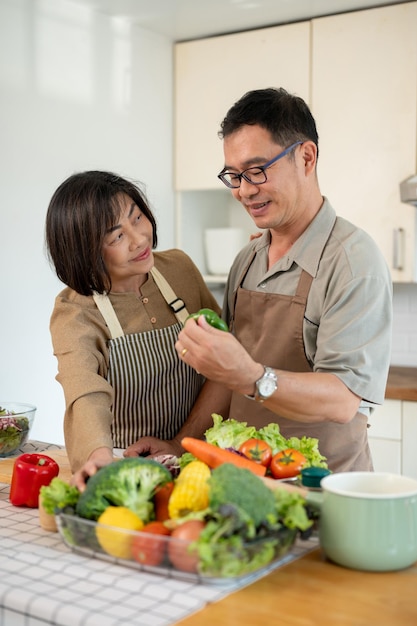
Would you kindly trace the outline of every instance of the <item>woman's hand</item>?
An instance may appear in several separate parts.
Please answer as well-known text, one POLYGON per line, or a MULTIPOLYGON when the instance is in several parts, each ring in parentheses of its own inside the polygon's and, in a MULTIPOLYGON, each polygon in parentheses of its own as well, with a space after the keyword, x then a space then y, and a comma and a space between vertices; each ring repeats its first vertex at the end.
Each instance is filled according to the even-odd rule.
POLYGON ((86 489, 86 482, 89 477, 94 475, 99 469, 113 462, 113 452, 110 448, 102 447, 104 448, 99 448, 93 451, 87 461, 78 471, 74 473, 71 480, 71 484, 78 488, 81 493, 86 489))

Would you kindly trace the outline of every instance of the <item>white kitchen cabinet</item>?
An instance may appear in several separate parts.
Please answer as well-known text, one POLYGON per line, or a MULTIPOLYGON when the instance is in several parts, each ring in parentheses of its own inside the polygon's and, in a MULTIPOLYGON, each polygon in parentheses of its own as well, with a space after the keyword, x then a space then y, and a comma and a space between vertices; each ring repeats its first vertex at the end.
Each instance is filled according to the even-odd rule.
POLYGON ((322 193, 327 196, 337 212, 370 233, 384 254, 395 282, 413 282, 417 280, 417 241, 415 208, 400 201, 399 183, 417 171, 417 1, 315 19, 298 23, 175 44, 175 187, 177 191, 176 230, 176 245, 190 254, 204 273, 203 228, 245 225, 249 232, 253 224, 216 177, 223 165, 222 143, 217 134, 228 108, 247 90, 270 86, 282 86, 302 96, 310 105, 317 121, 320 143, 318 174, 322 193))
POLYGON ((247 91, 259 88, 282 86, 308 100, 310 85, 309 67, 310 55, 310 22, 292 24, 180 43, 175 45, 175 189, 182 190, 223 189, 223 184, 216 178, 224 164, 222 142, 218 136, 220 125, 230 107, 247 91))
POLYGON ((416 260, 415 207, 400 202, 399 183, 416 172, 417 160, 417 2, 402 4, 320 18, 312 20, 312 90, 311 107, 317 123, 320 140, 320 154, 318 164, 318 174, 322 193, 327 196, 337 212, 370 233, 382 250, 391 270, 394 282, 416 281, 416 260))
POLYGON ((369 438, 369 444, 373 460, 374 470, 378 472, 387 472, 397 474, 401 474, 401 442, 386 440, 382 438, 369 438))
POLYGON ((368 437, 375 471, 383 471, 397 473, 402 473, 402 405, 401 401, 388 399, 374 410, 369 420, 370 426, 368 430, 368 437))
POLYGON ((175 167, 176 211, 176 245, 190 255, 202 272, 206 274, 206 262, 204 252, 204 228, 241 227, 249 234, 255 231, 253 223, 241 206, 217 177, 224 164, 222 142, 218 135, 221 123, 230 107, 247 91, 259 88, 282 86, 308 100, 310 88, 310 22, 299 23, 274 27, 175 44, 175 167))
POLYGON ((417 479, 417 402, 386 399, 383 405, 376 408, 369 421, 371 425, 368 431, 368 435, 375 471, 383 471, 403 474, 417 479))
POLYGON ((403 401, 402 406, 403 431, 402 452, 402 473, 413 478, 417 479, 417 402, 403 401))

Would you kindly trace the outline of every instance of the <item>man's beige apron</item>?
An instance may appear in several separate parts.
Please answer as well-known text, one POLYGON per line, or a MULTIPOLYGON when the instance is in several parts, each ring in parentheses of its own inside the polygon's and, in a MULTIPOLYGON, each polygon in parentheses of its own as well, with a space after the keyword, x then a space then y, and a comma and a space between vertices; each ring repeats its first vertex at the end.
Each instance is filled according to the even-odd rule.
MULTIPOLYGON (((310 372, 312 368, 306 357, 303 339, 303 323, 308 295, 313 278, 306 272, 302 271, 295 296, 259 292, 246 290, 241 287, 245 276, 254 258, 255 252, 251 257, 239 281, 235 296, 234 317, 232 323, 232 329, 238 339, 255 360, 265 365, 279 369, 295 372, 310 372)), ((237 393, 233 393, 229 416, 254 426, 258 429, 272 422, 277 422, 284 437, 314 437, 318 439, 320 452, 327 457, 329 466, 334 471, 373 470, 367 438, 367 418, 359 412, 350 423, 341 425, 331 422, 323 422, 315 424, 297 422, 278 416, 258 403, 237 393)))
MULTIPOLYGON (((125 335, 119 323, 109 298, 103 295, 94 298, 106 322, 112 338, 108 341, 109 355, 109 367, 107 379, 114 390, 115 398, 112 409, 114 416, 112 427, 113 443, 115 448, 125 448, 144 436, 153 436, 163 439, 172 439, 178 432, 188 416, 202 386, 203 378, 192 368, 179 359, 174 346, 182 326, 180 320, 184 321, 188 313, 184 305, 181 310, 181 316, 174 311, 179 321, 172 326, 140 333, 125 335)), ((169 300, 152 270, 153 278, 170 306, 175 299, 175 295, 169 300)))

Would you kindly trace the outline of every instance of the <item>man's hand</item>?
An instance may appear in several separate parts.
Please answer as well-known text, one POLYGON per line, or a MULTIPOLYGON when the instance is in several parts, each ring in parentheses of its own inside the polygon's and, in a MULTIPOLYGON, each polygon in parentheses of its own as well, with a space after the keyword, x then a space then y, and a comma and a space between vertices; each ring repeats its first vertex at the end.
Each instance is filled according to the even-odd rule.
POLYGON ((180 457, 184 451, 179 443, 174 440, 164 441, 166 440, 161 440, 155 437, 142 437, 142 438, 127 448, 124 453, 124 457, 128 457, 147 456, 152 457, 164 455, 170 455, 180 457))
POLYGON ((261 377, 264 371, 263 366, 253 360, 249 354, 239 342, 232 333, 226 333, 209 325, 202 314, 197 320, 189 319, 179 334, 175 347, 180 358, 208 379, 214 382, 223 384, 230 389, 245 394, 251 394, 254 390, 254 382, 261 377))

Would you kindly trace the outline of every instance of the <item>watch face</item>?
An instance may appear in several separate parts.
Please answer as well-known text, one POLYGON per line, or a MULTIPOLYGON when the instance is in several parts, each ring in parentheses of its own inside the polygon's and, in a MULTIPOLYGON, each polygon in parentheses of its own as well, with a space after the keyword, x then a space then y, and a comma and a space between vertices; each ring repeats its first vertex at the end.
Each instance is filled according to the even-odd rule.
POLYGON ((268 397, 273 394, 275 390, 277 387, 276 381, 274 379, 268 378, 264 378, 259 382, 258 387, 259 394, 264 397, 268 397))

